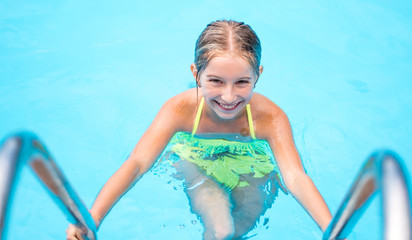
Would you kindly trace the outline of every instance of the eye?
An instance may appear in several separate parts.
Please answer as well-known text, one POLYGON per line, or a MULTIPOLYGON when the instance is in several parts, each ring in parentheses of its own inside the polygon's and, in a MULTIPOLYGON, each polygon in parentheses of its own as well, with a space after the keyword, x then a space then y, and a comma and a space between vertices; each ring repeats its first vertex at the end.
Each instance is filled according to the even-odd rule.
POLYGON ((219 79, 212 78, 208 80, 210 81, 208 82, 216 83, 214 84, 219 84, 223 82, 219 79))
POLYGON ((246 86, 250 84, 250 80, 239 80, 235 83, 238 85, 242 86, 246 86))

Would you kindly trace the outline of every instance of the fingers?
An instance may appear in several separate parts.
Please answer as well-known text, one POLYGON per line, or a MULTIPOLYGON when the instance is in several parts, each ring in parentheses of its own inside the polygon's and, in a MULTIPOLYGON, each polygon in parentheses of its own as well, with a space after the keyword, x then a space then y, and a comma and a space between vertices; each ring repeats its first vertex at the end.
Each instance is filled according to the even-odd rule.
POLYGON ((72 225, 74 224, 69 224, 69 226, 66 230, 66 239, 69 240, 85 240, 84 235, 85 237, 86 232, 84 228, 83 230, 80 226, 72 225))

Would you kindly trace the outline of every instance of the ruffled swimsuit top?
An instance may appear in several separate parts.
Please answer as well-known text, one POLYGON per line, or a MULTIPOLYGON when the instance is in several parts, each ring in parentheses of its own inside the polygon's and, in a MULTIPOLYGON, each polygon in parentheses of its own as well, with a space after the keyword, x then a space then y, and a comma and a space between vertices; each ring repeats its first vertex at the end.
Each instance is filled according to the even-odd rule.
MULTIPOLYGON (((266 140, 256 139, 253 124, 251 112, 249 103, 246 107, 246 110, 251 138, 251 140, 245 141, 228 139, 223 137, 215 138, 197 136, 196 134, 203 108, 204 102, 203 97, 200 102, 196 116, 192 133, 184 132, 177 132, 172 138, 169 144, 170 151, 178 156, 180 160, 185 160, 196 164, 204 173, 230 189, 237 187, 242 187, 249 186, 249 181, 242 181, 248 178, 241 178, 242 175, 248 175, 257 178, 262 178, 270 173, 274 173, 276 177, 278 185, 285 191, 279 169, 275 161, 271 148, 266 140)), ((219 134, 220 137, 226 134, 219 134)), ((208 134, 211 136, 217 134, 208 134)), ((207 134, 201 134, 206 136, 207 134)))

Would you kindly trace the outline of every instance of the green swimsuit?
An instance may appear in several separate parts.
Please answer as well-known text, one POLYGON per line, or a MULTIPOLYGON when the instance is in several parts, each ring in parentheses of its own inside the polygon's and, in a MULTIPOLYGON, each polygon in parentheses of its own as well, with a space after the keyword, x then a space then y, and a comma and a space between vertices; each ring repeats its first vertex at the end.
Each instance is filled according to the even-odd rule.
MULTIPOLYGON (((267 141, 256 139, 253 126, 253 122, 249 103, 246 107, 247 116, 252 140, 248 141, 238 141, 228 140, 224 138, 208 138, 196 136, 197 129, 200 119, 204 103, 204 99, 202 98, 197 112, 192 133, 182 132, 178 132, 174 135, 169 144, 170 148, 170 152, 175 153, 179 158, 193 163, 203 170, 205 174, 212 177, 218 182, 231 189, 238 187, 242 187, 249 186, 249 182, 240 180, 240 176, 247 175, 257 178, 261 178, 272 172, 276 173, 276 178, 279 186, 283 188, 279 169, 275 162, 271 149, 267 141)), ((224 137, 224 134, 219 135, 224 137)))

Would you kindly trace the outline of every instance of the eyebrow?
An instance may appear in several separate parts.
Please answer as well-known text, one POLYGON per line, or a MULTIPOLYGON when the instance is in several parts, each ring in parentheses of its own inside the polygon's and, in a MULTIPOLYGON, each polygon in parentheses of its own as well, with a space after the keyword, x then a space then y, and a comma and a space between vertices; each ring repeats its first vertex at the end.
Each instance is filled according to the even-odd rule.
MULTIPOLYGON (((205 77, 212 78, 217 78, 221 79, 221 77, 214 75, 208 75, 205 77)), ((244 77, 237 78, 240 79, 245 79, 250 80, 253 78, 249 77, 246 76, 244 77)))

